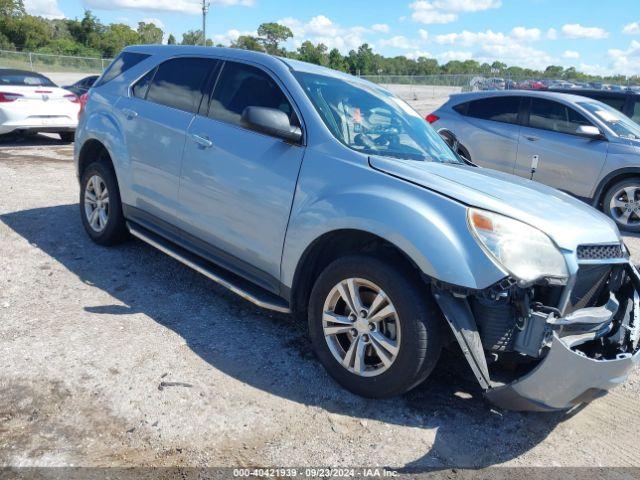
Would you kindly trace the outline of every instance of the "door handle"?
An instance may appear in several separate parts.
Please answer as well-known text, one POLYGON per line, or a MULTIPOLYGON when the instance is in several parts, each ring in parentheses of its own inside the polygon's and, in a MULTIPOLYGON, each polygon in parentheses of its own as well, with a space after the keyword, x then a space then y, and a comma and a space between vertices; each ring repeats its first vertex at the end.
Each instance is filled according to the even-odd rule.
POLYGON ((213 146, 213 142, 208 138, 206 136, 194 134, 190 134, 193 141, 199 145, 204 148, 210 148, 213 146))
POLYGON ((525 136, 526 139, 532 142, 538 141, 539 139, 538 137, 532 136, 525 136))
POLYGON ((126 109, 122 109, 123 114, 130 120, 136 118, 138 115, 139 114, 135 111, 130 109, 124 108, 126 109))

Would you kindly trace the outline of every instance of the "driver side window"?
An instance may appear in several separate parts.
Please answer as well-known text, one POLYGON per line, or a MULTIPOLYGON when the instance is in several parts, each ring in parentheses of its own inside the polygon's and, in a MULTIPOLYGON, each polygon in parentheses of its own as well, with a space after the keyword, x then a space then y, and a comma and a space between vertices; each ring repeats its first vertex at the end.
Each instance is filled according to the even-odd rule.
POLYGON ((567 134, 576 134, 577 130, 580 126, 590 126, 592 125, 584 116, 572 109, 558 102, 544 99, 532 98, 529 117, 529 126, 535 128, 567 134))
POLYGON ((275 81, 263 71, 258 68, 249 65, 227 61, 224 65, 211 98, 208 116, 213 119, 244 127, 242 120, 242 115, 246 107, 253 106, 279 109, 288 115, 293 126, 300 126, 296 115, 289 101, 275 81))

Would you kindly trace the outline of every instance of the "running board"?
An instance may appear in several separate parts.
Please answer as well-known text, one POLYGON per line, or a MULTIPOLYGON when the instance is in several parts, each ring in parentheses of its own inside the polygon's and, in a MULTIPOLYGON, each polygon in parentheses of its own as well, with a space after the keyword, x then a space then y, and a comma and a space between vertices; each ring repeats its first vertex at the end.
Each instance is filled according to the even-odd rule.
POLYGON ((262 308, 284 313, 290 313, 290 309, 286 301, 274 294, 258 287, 232 273, 225 270, 148 230, 128 222, 127 226, 131 234, 135 237, 152 246, 221 285, 245 299, 262 308))

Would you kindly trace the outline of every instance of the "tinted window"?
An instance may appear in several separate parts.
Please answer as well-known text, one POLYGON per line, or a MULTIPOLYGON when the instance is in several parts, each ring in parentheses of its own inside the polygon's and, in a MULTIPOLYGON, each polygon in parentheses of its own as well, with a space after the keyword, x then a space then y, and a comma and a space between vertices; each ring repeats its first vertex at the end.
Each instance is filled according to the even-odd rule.
POLYGON ((463 104, 459 104, 453 107, 453 110, 463 115, 465 115, 467 114, 468 106, 470 104, 466 103, 461 103, 463 104))
POLYGON ((133 96, 143 99, 146 98, 147 91, 153 77, 157 69, 154 68, 134 84, 132 88, 132 92, 133 96))
POLYGON ((625 111, 624 110, 624 106, 626 102, 626 98, 624 97, 617 98, 613 98, 605 96, 594 95, 590 97, 608 105, 612 107, 621 112, 625 111))
POLYGON ((590 126, 592 124, 583 116, 574 110, 558 102, 543 99, 533 98, 531 104, 529 123, 530 127, 553 131, 561 133, 575 134, 579 126, 584 125, 590 126))
POLYGON ((637 123, 640 123, 640 101, 636 101, 634 105, 631 118, 637 123))
POLYGON ((96 86, 102 85, 112 80, 139 63, 149 57, 149 55, 145 54, 126 52, 122 52, 111 64, 104 73, 101 79, 96 86))
POLYGON ((5 71, 4 73, 0 71, 0 86, 4 85, 9 86, 40 86, 55 87, 56 85, 47 77, 34 73, 15 71, 5 71))
POLYGON ((476 118, 507 123, 517 123, 518 111, 521 97, 509 96, 504 97, 496 97, 483 99, 470 102, 468 106, 467 115, 476 118))
POLYGON ((211 60, 202 58, 177 58, 162 63, 158 68, 148 89, 147 100, 185 111, 195 112, 200 102, 205 78, 215 62, 211 60))
POLYGON ((249 106, 255 106, 279 109, 289 115, 292 125, 297 125, 297 120, 291 105, 282 91, 272 78, 260 69, 247 65, 231 62, 226 62, 223 68, 212 96, 209 112, 211 118, 235 124, 242 125, 241 117, 245 108, 249 106))

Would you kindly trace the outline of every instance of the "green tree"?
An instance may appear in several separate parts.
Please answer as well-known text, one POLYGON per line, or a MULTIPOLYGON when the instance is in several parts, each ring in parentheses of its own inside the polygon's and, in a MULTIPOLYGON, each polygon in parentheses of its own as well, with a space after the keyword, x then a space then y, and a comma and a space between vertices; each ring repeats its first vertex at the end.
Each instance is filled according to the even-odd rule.
POLYGON ((266 52, 274 55, 278 55, 282 53, 279 48, 279 43, 293 37, 293 33, 289 27, 273 22, 269 22, 267 23, 262 23, 258 28, 257 33, 264 45, 266 52))
POLYGON ((551 65, 546 67, 544 74, 546 77, 555 78, 561 78, 563 74, 564 70, 565 69, 561 66, 560 66, 551 65))
POLYGON ((138 26, 137 31, 139 38, 140 44, 161 44, 164 34, 161 28, 158 27, 153 23, 138 22, 138 26))
POLYGON ((175 45, 177 43, 176 39, 173 34, 170 34, 167 40, 167 44, 170 45, 175 45))
POLYGON ((125 46, 139 43, 139 37, 138 33, 126 24, 110 24, 105 31, 100 37, 97 43, 97 46, 104 57, 112 57, 118 54, 125 46))
POLYGON ((234 48, 264 52, 265 50, 263 45, 259 38, 253 36, 247 35, 241 35, 236 40, 231 43, 231 47, 234 48))
POLYGON ((344 56, 334 47, 329 53, 328 58, 328 67, 337 70, 347 72, 349 68, 348 64, 344 56))
POLYGON ((0 0, 0 17, 19 17, 25 15, 26 13, 23 0, 0 0))
POLYGON ((320 65, 327 65, 329 60, 327 53, 327 48, 324 44, 320 43, 316 45, 309 41, 305 41, 298 49, 298 58, 299 60, 320 65))
POLYGON ((202 30, 189 30, 183 34, 181 45, 202 45, 203 41, 203 34, 202 30))

